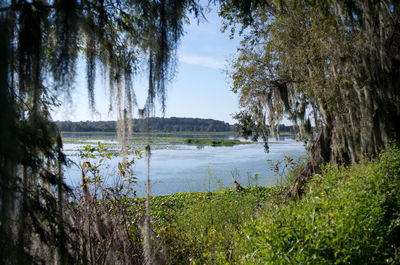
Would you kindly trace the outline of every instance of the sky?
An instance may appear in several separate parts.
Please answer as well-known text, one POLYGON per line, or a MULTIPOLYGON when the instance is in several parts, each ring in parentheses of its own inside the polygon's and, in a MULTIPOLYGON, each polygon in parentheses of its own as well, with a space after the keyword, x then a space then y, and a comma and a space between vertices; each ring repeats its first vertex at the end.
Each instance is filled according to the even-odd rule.
MULTIPOLYGON (((228 66, 228 60, 234 56, 240 41, 238 37, 232 40, 229 37, 229 32, 221 33, 222 21, 218 16, 216 7, 211 6, 211 11, 205 15, 207 20, 198 24, 196 20, 192 19, 191 24, 184 27, 186 33, 181 40, 178 50, 178 65, 175 78, 167 85, 167 96, 165 117, 177 117, 208 118, 225 121, 234 124, 232 114, 238 111, 238 96, 231 91, 231 83, 226 73, 228 66)), ((93 114, 89 110, 85 76, 79 73, 85 73, 84 64, 78 64, 78 73, 76 80, 75 88, 72 94, 72 105, 65 104, 52 112, 53 120, 68 120, 75 121, 98 120, 116 120, 116 113, 108 113, 108 103, 105 90, 97 79, 95 96, 97 113, 93 114)), ((134 87, 140 109, 144 106, 147 95, 146 77, 142 75, 135 78, 134 87)), ((156 108, 156 116, 162 116, 160 104, 156 108)), ((133 117, 138 117, 136 110, 133 117)), ((209 1, 201 1, 205 4, 209 1)))

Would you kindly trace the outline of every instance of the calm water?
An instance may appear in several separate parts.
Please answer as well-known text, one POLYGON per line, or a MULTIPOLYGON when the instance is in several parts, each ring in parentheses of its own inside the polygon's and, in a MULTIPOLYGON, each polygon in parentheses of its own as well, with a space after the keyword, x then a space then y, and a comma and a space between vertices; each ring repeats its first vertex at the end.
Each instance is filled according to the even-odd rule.
MULTIPOLYGON (((165 143, 152 146, 151 167, 151 174, 152 184, 151 191, 152 195, 163 195, 177 192, 214 190, 224 187, 232 187, 232 171, 239 183, 243 185, 256 185, 255 180, 248 177, 259 173, 258 185, 275 185, 280 179, 271 168, 271 164, 284 159, 284 155, 296 158, 305 154, 304 145, 288 137, 279 141, 271 139, 269 144, 270 148, 269 154, 264 152, 263 144, 259 143, 240 145, 229 147, 216 147, 206 146, 202 148, 181 144, 173 144, 165 143)), ((145 184, 147 173, 146 157, 138 161, 134 167, 138 183, 136 187, 138 196, 143 196, 145 192, 145 184)), ((80 158, 74 154, 86 144, 95 144, 98 140, 87 139, 79 144, 71 142, 64 145, 65 150, 70 159, 76 163, 80 163, 80 158)), ((81 176, 78 167, 73 165, 65 170, 66 183, 74 187, 79 186, 81 176)), ((118 162, 115 158, 107 168, 103 168, 105 175, 111 175, 118 162)), ((112 145, 116 143, 113 139, 101 140, 112 145)), ((113 183, 113 178, 109 176, 106 182, 113 183)))

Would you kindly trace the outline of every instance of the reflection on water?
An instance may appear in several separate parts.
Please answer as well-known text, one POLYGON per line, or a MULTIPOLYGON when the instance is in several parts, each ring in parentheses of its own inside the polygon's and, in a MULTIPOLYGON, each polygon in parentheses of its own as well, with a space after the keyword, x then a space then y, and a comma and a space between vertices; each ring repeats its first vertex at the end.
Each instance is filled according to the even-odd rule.
MULTIPOLYGON (((284 159, 284 156, 290 156, 296 158, 306 154, 302 143, 296 142, 292 137, 281 138, 280 140, 271 139, 269 144, 270 148, 269 153, 264 153, 263 143, 258 143, 228 147, 217 147, 205 146, 201 148, 180 144, 170 144, 165 142, 161 145, 152 146, 153 149, 151 159, 151 163, 152 195, 163 195, 177 192, 194 191, 204 191, 213 190, 223 187, 229 187, 233 184, 231 176, 233 172, 238 172, 237 181, 244 186, 256 184, 252 178, 255 174, 259 174, 258 185, 273 185, 277 183, 277 177, 270 166, 277 161, 284 159)), ((145 193, 145 182, 147 171, 146 159, 137 160, 135 167, 136 177, 138 178, 137 191, 137 196, 143 196, 145 193)), ((79 170, 76 166, 72 166, 66 169, 66 182, 72 186, 79 186, 80 182, 80 174, 79 170)), ((79 162, 79 157, 73 155, 87 143, 66 143, 64 148, 71 159, 75 162, 79 162)), ((112 161, 111 168, 116 165, 117 161, 112 161)), ((193 137, 189 133, 187 137, 193 137)), ((112 183, 111 179, 108 183, 112 183)))

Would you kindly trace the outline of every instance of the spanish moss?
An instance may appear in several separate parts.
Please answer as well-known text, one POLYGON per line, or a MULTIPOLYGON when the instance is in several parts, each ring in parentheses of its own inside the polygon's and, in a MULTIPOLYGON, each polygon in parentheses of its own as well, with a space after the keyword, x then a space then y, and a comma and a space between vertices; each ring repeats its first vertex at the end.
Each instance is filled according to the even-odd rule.
MULTIPOLYGON (((147 69, 150 76, 149 96, 145 107, 147 114, 154 113, 155 99, 159 98, 163 114, 165 110, 167 84, 174 74, 176 50, 183 32, 182 26, 188 12, 193 12, 197 17, 202 11, 197 2, 178 0, 143 1, 39 0, 28 1, 18 0, 7 1, 1 0, 0 5, 0 81, 0 112, 2 128, 0 132, 2 139, 0 146, 0 202, 1 211, 0 222, 0 259, 3 264, 27 264, 48 263, 55 260, 57 264, 87 264, 94 257, 87 255, 92 239, 86 240, 83 235, 92 235, 87 230, 79 231, 72 229, 81 225, 80 220, 67 220, 67 204, 64 200, 68 196, 69 188, 64 184, 62 169, 67 162, 61 151, 61 137, 51 120, 50 111, 63 101, 70 102, 75 86, 76 70, 77 62, 85 62, 89 110, 96 112, 97 73, 101 68, 110 100, 110 110, 115 111, 118 118, 118 134, 121 141, 122 154, 127 154, 127 138, 132 132, 132 118, 137 104, 132 80, 139 69, 147 69), (71 242, 81 235, 76 246, 71 242)), ((105 228, 98 223, 98 235, 106 237, 105 228)), ((108 258, 101 256, 104 262, 108 258)))

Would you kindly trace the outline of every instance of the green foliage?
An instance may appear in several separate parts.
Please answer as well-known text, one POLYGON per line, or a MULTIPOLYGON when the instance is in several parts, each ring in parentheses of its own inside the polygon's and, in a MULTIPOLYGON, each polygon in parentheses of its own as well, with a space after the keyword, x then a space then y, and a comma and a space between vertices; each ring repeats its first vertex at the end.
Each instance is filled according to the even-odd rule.
POLYGON ((267 203, 263 216, 244 225, 245 235, 240 242, 235 260, 250 264, 390 264, 397 264, 400 260, 398 252, 400 248, 399 242, 400 200, 399 194, 400 188, 400 165, 398 161, 400 157, 400 149, 396 146, 381 155, 379 160, 346 167, 337 168, 327 165, 321 175, 315 175, 313 181, 306 186, 307 195, 301 200, 297 202, 290 201, 280 205, 273 203, 267 203))
MULTIPOLYGON (((152 117, 147 120, 139 119, 133 119, 132 122, 134 132, 147 132, 148 128, 152 131, 167 132, 226 132, 233 131, 234 127, 225 122, 211 119, 189 118, 174 118, 176 117, 166 118, 152 117)), ((61 131, 88 132, 95 132, 99 131, 104 132, 115 132, 117 125, 116 121, 83 121, 79 122, 63 121, 57 121, 56 124, 61 131)))
POLYGON ((332 162, 337 164, 354 162, 373 157, 392 140, 400 137, 400 127, 396 121, 400 119, 399 88, 399 55, 400 37, 398 24, 400 19, 399 2, 391 0, 372 1, 356 0, 351 1, 261 0, 243 1, 230 0, 223 2, 220 13, 226 20, 226 26, 231 26, 233 31, 238 24, 247 27, 237 56, 232 63, 232 70, 229 74, 233 81, 232 91, 239 94, 241 110, 236 116, 240 125, 239 131, 246 136, 262 137, 264 141, 268 141, 268 134, 276 131, 277 125, 284 117, 299 125, 300 137, 311 145, 317 141, 319 152, 310 152, 311 159, 317 164, 332 162), (270 131, 265 127, 268 123, 270 131))
POLYGON ((141 150, 127 150, 126 157, 121 157, 119 153, 111 150, 109 146, 99 141, 97 146, 93 147, 90 145, 86 145, 82 151, 80 151, 80 157, 82 160, 80 167, 82 172, 82 187, 85 189, 89 189, 92 183, 97 188, 102 188, 102 191, 108 190, 114 192, 121 193, 125 196, 129 196, 133 194, 133 185, 137 183, 136 178, 134 175, 133 167, 135 163, 136 159, 140 159, 144 156, 141 150), (110 172, 106 170, 110 168, 111 159, 122 159, 118 161, 116 171, 115 169, 110 172), (113 178, 114 183, 118 185, 103 184, 109 177, 113 178), (106 173, 110 174, 108 176, 104 175, 106 173), (127 157, 131 157, 128 161, 127 157))
MULTIPOLYGON (((400 260, 400 146, 394 145, 382 153, 378 159, 346 167, 335 167, 327 164, 320 175, 315 175, 312 181, 305 186, 306 194, 300 201, 285 200, 283 195, 284 187, 251 187, 239 192, 226 190, 210 193, 182 193, 152 198, 152 210, 155 230, 161 239, 168 254, 170 264, 398 264, 400 260)), ((298 163, 290 161, 291 166, 297 167, 298 163)))
POLYGON ((306 166, 307 162, 307 158, 306 156, 300 157, 299 158, 294 160, 293 158, 289 156, 285 156, 283 161, 278 161, 270 166, 274 171, 279 180, 279 185, 290 185, 294 183, 295 183, 296 178, 300 175, 306 166))
POLYGON ((273 171, 274 171, 276 176, 280 179, 280 183, 278 183, 282 186, 284 183, 283 184, 283 179, 286 178, 287 174, 286 172, 289 168, 290 171, 295 168, 295 162, 294 162, 292 157, 290 156, 284 156, 284 160, 282 161, 278 160, 275 164, 271 164, 270 166, 273 171))
POLYGON ((137 150, 127 150, 126 158, 119 156, 118 152, 110 150, 108 145, 99 142, 94 146, 86 145, 80 153, 81 161, 79 165, 82 173, 82 191, 76 190, 76 200, 66 209, 67 216, 72 219, 71 224, 79 233, 75 236, 76 244, 75 248, 79 250, 74 264, 86 263, 93 264, 136 264, 142 261, 141 250, 142 252, 140 234, 138 230, 138 218, 134 219, 140 212, 136 211, 134 216, 130 210, 133 204, 130 198, 135 195, 136 178, 133 169, 136 159, 142 158, 142 152, 137 150), (122 159, 113 167, 111 161, 115 162, 118 158, 122 159))
POLYGON ((270 192, 270 188, 260 187, 255 187, 251 188, 246 188, 240 192, 229 190, 224 190, 216 192, 194 193, 180 193, 167 196, 153 197, 152 202, 152 211, 154 224, 154 228, 159 235, 167 251, 169 259, 169 264, 205 264, 216 264, 223 260, 228 260, 232 261, 232 255, 236 248, 235 243, 235 237, 242 234, 242 224, 247 220, 255 218, 257 211, 262 208, 262 201, 271 197, 270 192))

